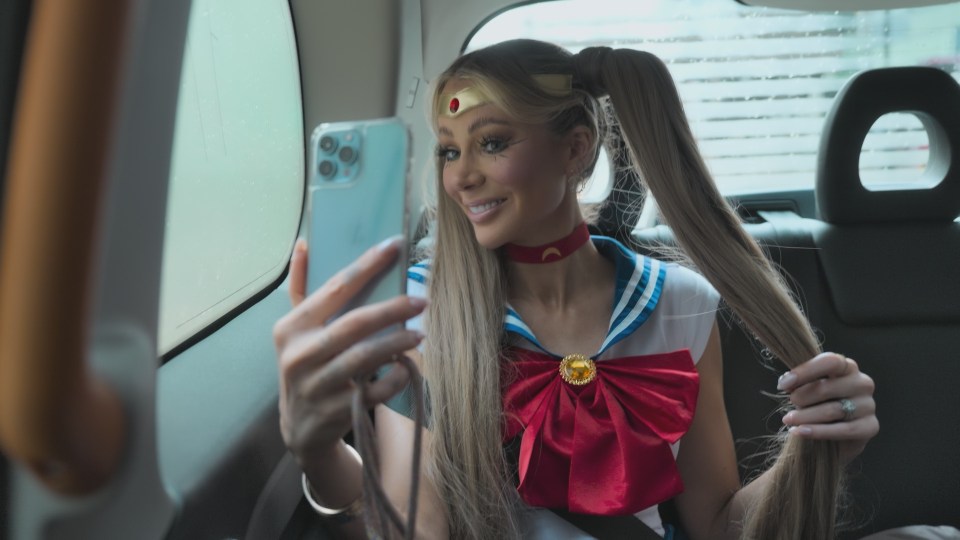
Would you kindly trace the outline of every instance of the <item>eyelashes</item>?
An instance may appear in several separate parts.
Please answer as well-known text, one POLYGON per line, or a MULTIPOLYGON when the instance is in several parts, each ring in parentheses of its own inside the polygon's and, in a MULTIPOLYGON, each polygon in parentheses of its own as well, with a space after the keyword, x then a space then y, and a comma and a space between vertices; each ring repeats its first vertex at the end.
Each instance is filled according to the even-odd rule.
MULTIPOLYGON (((501 155, 510 147, 517 143, 508 137, 490 136, 485 136, 476 142, 483 154, 495 156, 501 155)), ((435 150, 436 157, 444 163, 454 161, 460 157, 461 152, 456 147, 448 146, 438 145, 435 150)))
POLYGON ((480 140, 479 145, 484 152, 490 154, 499 154, 506 150, 511 145, 511 141, 507 138, 493 137, 485 137, 480 140))
POLYGON ((445 163, 455 160, 459 155, 459 151, 455 149, 438 145, 435 150, 435 154, 438 159, 445 163))

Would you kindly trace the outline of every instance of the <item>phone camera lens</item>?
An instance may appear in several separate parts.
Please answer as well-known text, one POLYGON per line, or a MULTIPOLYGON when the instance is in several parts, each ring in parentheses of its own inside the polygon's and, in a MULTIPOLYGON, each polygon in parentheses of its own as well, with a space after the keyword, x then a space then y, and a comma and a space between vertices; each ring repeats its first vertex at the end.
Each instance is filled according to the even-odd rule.
POLYGON ((322 177, 329 178, 333 176, 336 170, 336 166, 335 163, 329 160, 322 160, 318 166, 318 172, 322 177))
POLYGON ((320 140, 319 146, 321 150, 325 153, 331 153, 335 150, 337 146, 337 142, 335 138, 330 136, 323 136, 320 140))
POLYGON ((357 151, 353 147, 346 146, 341 148, 338 154, 340 160, 346 163, 352 163, 357 160, 358 155, 357 151))

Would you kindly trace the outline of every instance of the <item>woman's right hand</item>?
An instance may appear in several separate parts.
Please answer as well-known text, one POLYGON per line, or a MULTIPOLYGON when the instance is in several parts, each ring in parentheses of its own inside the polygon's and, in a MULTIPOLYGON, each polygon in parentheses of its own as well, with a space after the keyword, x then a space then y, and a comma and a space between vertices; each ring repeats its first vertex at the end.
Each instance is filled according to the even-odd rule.
MULTIPOLYGON (((361 289, 396 260, 402 240, 398 236, 370 249, 358 259, 335 275, 310 296, 306 296, 307 246, 302 240, 297 241, 291 261, 290 278, 290 295, 294 308, 274 325, 273 333, 279 365, 280 397, 279 404, 281 433, 287 446, 310 477, 310 470, 319 466, 335 451, 342 438, 351 428, 351 400, 355 386, 353 378, 369 379, 379 367, 418 345, 423 336, 418 331, 400 330, 366 339, 389 326, 403 322, 421 313, 427 303, 423 299, 399 296, 390 300, 353 309, 329 322, 361 289)), ((388 374, 366 386, 367 408, 385 401, 407 385, 409 374, 406 369, 391 369, 388 374)))

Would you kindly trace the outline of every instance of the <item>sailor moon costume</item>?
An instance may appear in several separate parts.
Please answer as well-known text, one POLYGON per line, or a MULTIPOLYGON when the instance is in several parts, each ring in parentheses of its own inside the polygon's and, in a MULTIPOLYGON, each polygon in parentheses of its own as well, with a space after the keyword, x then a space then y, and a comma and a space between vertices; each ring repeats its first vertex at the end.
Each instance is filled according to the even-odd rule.
MULTIPOLYGON (((656 506, 683 491, 675 460, 682 435, 688 430, 694 414, 699 385, 696 365, 708 342, 720 295, 701 275, 681 266, 638 255, 611 238, 596 236, 590 238, 600 253, 616 264, 616 291, 607 335, 599 351, 564 357, 545 349, 517 312, 508 306, 504 323, 510 345, 504 351, 504 378, 505 444, 519 442, 518 491, 525 502, 534 507, 557 508, 577 513, 604 515, 634 514, 658 534, 665 534, 656 506)), ((426 297, 430 263, 419 263, 408 270, 408 295, 426 297)), ((412 416, 407 391, 386 404, 404 416, 412 416)), ((406 327, 423 331, 423 322, 420 317, 409 320, 406 327)))

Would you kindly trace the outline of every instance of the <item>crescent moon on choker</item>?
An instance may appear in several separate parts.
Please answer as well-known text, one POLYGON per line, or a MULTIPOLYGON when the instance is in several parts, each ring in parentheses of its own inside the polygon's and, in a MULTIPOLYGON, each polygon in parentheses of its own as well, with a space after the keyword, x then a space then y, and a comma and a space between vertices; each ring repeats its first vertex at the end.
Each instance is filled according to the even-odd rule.
POLYGON ((555 255, 560 258, 562 255, 559 249, 555 247, 551 247, 544 250, 541 257, 541 261, 544 261, 550 255, 555 255))

